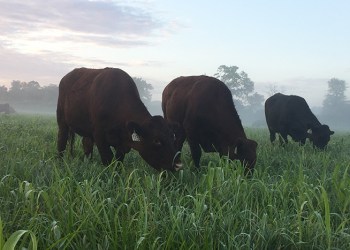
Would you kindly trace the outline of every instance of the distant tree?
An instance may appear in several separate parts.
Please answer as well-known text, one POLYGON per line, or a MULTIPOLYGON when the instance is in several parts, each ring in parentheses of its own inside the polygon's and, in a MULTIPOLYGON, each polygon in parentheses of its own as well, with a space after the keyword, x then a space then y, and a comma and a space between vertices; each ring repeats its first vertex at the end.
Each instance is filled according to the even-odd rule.
POLYGON ((218 67, 217 72, 213 75, 227 85, 231 92, 236 105, 241 106, 252 106, 256 107, 258 104, 262 105, 264 98, 263 96, 255 92, 254 91, 254 82, 249 78, 247 73, 243 71, 239 72, 238 71, 239 68, 236 66, 230 66, 222 65, 218 67))
POLYGON ((22 86, 22 90, 24 98, 25 98, 32 101, 33 100, 39 100, 43 97, 42 96, 40 92, 41 92, 41 88, 39 83, 35 81, 31 81, 27 83, 25 81, 22 86))
POLYGON ((16 101, 21 101, 36 100, 36 101, 41 98, 40 91, 41 88, 39 83, 35 81, 26 82, 22 82, 18 80, 14 80, 11 84, 11 89, 10 87, 9 93, 12 99, 16 101))
POLYGON ((347 86, 346 87, 346 82, 344 80, 340 80, 336 78, 333 78, 328 81, 328 92, 325 99, 323 103, 324 108, 332 110, 333 108, 338 107, 344 105, 346 100, 345 93, 347 86))
POLYGON ((53 84, 50 84, 50 85, 42 87, 41 90, 42 95, 43 99, 42 99, 44 103, 57 105, 58 93, 58 86, 53 84))
POLYGON ((7 102, 8 94, 8 90, 6 86, 0 86, 0 103, 5 102, 7 102))
POLYGON ((333 78, 328 81, 328 91, 325 99, 323 102, 323 108, 322 115, 331 127, 340 128, 340 129, 344 128, 349 129, 350 119, 350 105, 348 101, 346 101, 345 91, 347 87, 346 81, 335 78, 333 78))
POLYGON ((17 80, 13 80, 11 83, 11 88, 10 86, 9 92, 13 93, 20 92, 23 84, 22 83, 21 81, 17 80))
POLYGON ((150 103, 152 98, 151 90, 153 90, 153 86, 145 81, 145 80, 139 77, 133 77, 133 79, 137 87, 142 101, 147 104, 148 103, 150 103))
POLYGON ((263 108, 264 98, 264 96, 255 92, 254 94, 248 96, 247 99, 247 100, 249 104, 248 106, 250 110, 252 110, 254 112, 258 111, 258 110, 263 108))

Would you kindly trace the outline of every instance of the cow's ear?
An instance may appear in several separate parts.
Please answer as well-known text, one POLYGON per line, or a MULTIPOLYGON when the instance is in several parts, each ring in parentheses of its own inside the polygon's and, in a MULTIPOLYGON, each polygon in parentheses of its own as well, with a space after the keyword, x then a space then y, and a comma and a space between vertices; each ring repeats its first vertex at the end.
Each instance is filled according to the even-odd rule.
POLYGON ((328 134, 332 135, 336 132, 332 131, 329 131, 331 132, 328 134))
POLYGON ((185 136, 185 132, 183 128, 180 124, 181 123, 175 122, 168 122, 168 124, 172 131, 174 135, 174 140, 176 140, 178 138, 185 136))
POLYGON ((238 151, 238 146, 236 145, 234 149, 234 154, 237 155, 238 151))
POLYGON ((133 142, 138 142, 142 141, 142 130, 141 126, 137 123, 132 121, 129 122, 128 121, 126 126, 133 142))
POLYGON ((240 150, 243 144, 243 142, 242 138, 238 137, 240 138, 237 138, 236 143, 236 145, 234 149, 234 154, 237 155, 238 155, 239 150, 240 151, 242 150, 240 150))
POLYGON ((312 136, 312 129, 308 129, 307 132, 307 138, 309 138, 309 140, 312 136))

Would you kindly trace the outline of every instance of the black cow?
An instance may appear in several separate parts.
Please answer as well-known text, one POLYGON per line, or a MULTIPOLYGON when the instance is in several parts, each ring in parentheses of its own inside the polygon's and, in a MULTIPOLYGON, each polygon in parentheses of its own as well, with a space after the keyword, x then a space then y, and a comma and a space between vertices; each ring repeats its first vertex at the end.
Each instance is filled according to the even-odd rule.
POLYGON ((275 139, 275 134, 279 133, 286 144, 288 141, 287 136, 290 135, 294 141, 298 142, 301 144, 305 144, 306 138, 309 138, 313 145, 323 150, 331 138, 329 137, 335 133, 329 129, 328 125, 322 125, 310 109, 305 99, 299 96, 291 95, 286 95, 278 93, 266 99, 265 106, 265 114, 268 127, 270 134, 270 139, 272 143, 275 139), (310 129, 311 133, 308 132, 310 129))

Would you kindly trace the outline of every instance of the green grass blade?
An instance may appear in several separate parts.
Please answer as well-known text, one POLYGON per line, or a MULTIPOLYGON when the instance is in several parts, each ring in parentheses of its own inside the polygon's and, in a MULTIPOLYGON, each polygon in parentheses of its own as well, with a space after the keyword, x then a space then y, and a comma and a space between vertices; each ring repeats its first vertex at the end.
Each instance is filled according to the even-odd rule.
POLYGON ((325 208, 324 215, 324 220, 326 232, 327 237, 328 249, 330 249, 331 245, 331 231, 330 214, 330 209, 328 196, 326 190, 321 186, 323 200, 324 202, 324 210, 325 208))
POLYGON ((31 231, 25 230, 19 230, 15 232, 14 232, 5 243, 3 247, 3 250, 10 250, 15 249, 15 248, 17 244, 20 239, 24 234, 29 233, 31 237, 32 247, 33 250, 36 250, 37 248, 37 243, 36 236, 31 231))

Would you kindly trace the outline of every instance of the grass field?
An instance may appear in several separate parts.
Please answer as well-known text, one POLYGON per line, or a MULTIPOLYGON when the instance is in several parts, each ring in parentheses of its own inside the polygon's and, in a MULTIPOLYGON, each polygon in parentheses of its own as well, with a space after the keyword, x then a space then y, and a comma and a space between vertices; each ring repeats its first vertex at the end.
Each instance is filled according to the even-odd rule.
POLYGON ((129 153, 123 163, 118 162, 106 167, 102 166, 96 149, 92 160, 84 159, 81 145, 76 144, 75 157, 66 155, 62 163, 56 157, 56 144, 57 128, 54 116, 0 115, 0 250, 17 244, 18 249, 32 247, 40 249, 350 249, 350 133, 335 133, 325 151, 314 150, 308 142, 303 148, 292 142, 284 147, 270 144, 267 129, 246 129, 248 136, 258 142, 258 158, 254 175, 250 180, 243 176, 242 166, 224 158, 220 159, 217 154, 203 154, 200 170, 194 168, 188 149, 184 147, 182 157, 185 168, 178 173, 158 172, 147 165, 136 152, 129 153))

